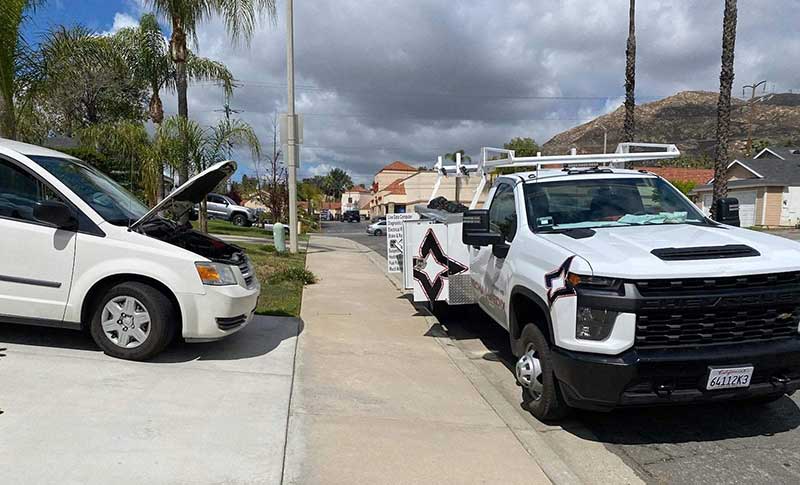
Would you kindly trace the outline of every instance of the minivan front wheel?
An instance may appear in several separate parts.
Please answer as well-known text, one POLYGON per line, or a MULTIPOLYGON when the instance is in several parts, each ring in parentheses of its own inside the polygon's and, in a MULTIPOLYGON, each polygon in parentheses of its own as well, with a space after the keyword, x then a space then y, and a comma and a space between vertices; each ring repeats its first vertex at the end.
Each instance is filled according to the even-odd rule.
POLYGON ((125 282, 110 288, 101 298, 97 299, 91 326, 92 337, 105 353, 114 357, 130 360, 147 360, 161 352, 172 339, 175 332, 175 313, 172 302, 159 290, 149 285, 138 282, 125 282))

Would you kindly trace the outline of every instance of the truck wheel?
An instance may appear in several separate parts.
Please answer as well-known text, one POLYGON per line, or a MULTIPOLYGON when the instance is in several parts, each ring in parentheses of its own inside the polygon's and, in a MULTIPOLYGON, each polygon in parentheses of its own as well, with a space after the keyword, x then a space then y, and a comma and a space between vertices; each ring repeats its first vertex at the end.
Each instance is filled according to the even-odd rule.
POLYGON ((137 282, 125 282, 112 287, 100 298, 96 300, 96 306, 90 328, 92 337, 106 354, 123 359, 140 361, 150 359, 159 353, 168 345, 175 335, 175 310, 171 301, 160 291, 146 284, 137 282))
POLYGON ((234 225, 239 226, 245 226, 247 222, 247 219, 245 215, 238 213, 232 216, 231 220, 234 225))
POLYGON ((542 421, 551 421, 559 419, 565 416, 568 410, 563 398, 553 371, 550 347, 545 337, 536 325, 528 324, 523 329, 520 339, 521 346, 524 350, 524 354, 518 360, 516 366, 516 377, 523 389, 523 404, 535 417, 542 421))

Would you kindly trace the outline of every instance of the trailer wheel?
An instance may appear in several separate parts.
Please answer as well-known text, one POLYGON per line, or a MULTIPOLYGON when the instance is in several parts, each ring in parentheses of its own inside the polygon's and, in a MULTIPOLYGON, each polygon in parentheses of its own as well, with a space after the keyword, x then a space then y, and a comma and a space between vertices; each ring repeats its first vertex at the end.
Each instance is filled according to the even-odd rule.
POLYGON ((554 421, 563 417, 568 413, 568 408, 564 401, 556 378, 553 371, 550 346, 541 331, 536 325, 529 323, 524 327, 520 337, 520 344, 524 352, 517 362, 516 367, 516 377, 523 390, 523 404, 525 408, 541 421, 554 421))

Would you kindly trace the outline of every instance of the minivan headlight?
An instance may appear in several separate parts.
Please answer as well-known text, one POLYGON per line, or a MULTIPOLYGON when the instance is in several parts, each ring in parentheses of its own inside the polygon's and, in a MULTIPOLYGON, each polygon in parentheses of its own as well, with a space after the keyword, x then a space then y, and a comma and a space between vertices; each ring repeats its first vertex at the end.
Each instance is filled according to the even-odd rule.
POLYGON ((233 285, 237 284, 236 278, 231 265, 211 262, 195 262, 197 272, 204 285, 218 286, 233 285))

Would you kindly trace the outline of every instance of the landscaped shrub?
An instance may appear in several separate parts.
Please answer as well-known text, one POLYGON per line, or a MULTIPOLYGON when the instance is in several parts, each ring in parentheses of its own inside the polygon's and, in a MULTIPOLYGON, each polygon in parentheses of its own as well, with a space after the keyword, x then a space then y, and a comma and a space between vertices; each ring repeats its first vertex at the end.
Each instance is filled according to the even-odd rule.
POLYGON ((301 282, 305 285, 308 285, 316 283, 316 276, 311 272, 304 268, 296 267, 288 267, 273 273, 270 277, 270 282, 275 283, 286 281, 297 281, 301 282))

